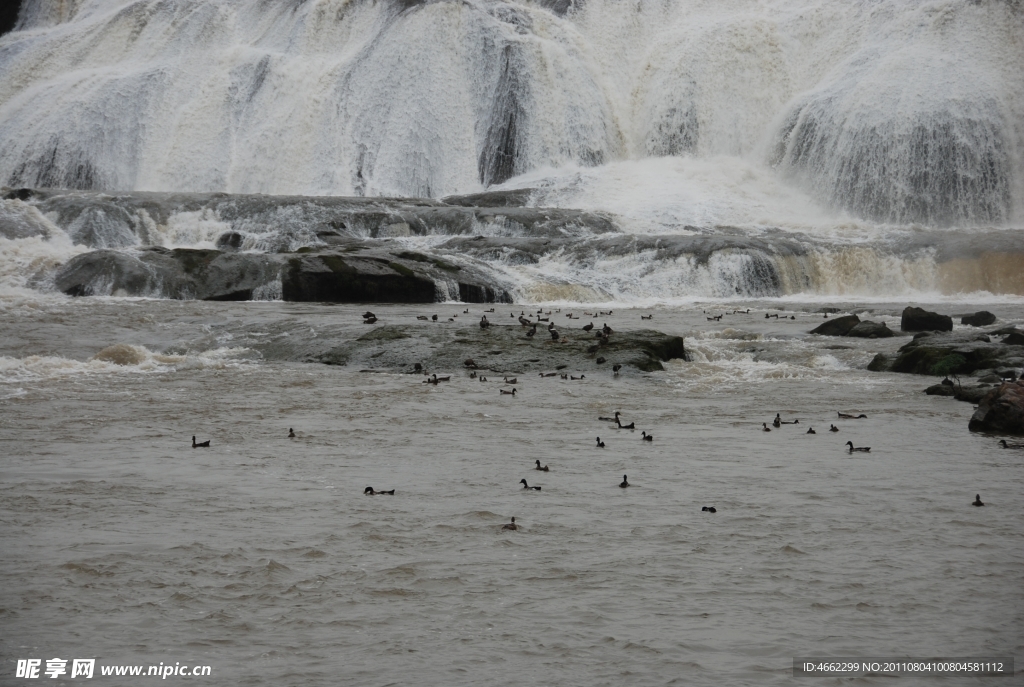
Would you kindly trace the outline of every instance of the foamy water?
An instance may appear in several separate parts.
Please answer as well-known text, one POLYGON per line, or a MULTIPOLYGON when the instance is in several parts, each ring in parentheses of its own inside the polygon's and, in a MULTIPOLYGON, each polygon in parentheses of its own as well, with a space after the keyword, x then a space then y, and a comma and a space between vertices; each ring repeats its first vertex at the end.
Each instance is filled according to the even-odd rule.
MULTIPOLYGON (((9 311, 0 339, 1 510, 6 513, 0 586, 7 630, 0 639, 6 672, 15 658, 96 657, 99 664, 177 662, 213 666, 212 684, 569 684, 712 682, 744 685, 789 684, 795 655, 1008 655, 1021 651, 1020 578, 1024 455, 966 430, 971 405, 920 393, 930 379, 864 371, 873 352, 894 350, 905 340, 834 340, 804 335, 821 318, 796 303, 781 312, 798 320, 764 320, 765 302, 747 302, 754 312, 707 323, 704 309, 732 312, 726 304, 654 309, 654 328, 685 335, 694 362, 673 361, 659 374, 595 374, 576 382, 520 375, 515 399, 454 369, 449 384, 423 385, 416 375, 361 373, 355 369, 240 357, 241 348, 286 351, 328 331, 366 332, 355 307, 268 303, 189 303, 97 299, 48 302, 9 311), (596 419, 619 409, 638 432, 619 431, 596 419), (761 432, 776 413, 800 423, 761 432), (846 439, 873 449, 853 459, 842 447, 846 439), (396 490, 395 496, 362 496, 366 486, 396 490), (838 421, 836 411, 866 413, 868 420, 838 421), (211 449, 190 449, 190 435, 211 440, 211 449), (543 491, 526 493, 517 482, 523 478, 543 491), (513 515, 522 531, 499 530, 513 515), (223 364, 180 364, 186 360, 221 360, 223 364), (988 506, 969 506, 978 491, 988 506), (551 472, 531 470, 538 458, 551 472), (633 487, 616 487, 625 473, 633 487)), ((375 311, 393 325, 447 327, 414 320, 433 306, 382 306, 375 311)), ((616 331, 640 326, 640 311, 617 308, 606 320, 616 331)), ((993 307, 1002 324, 1024 321, 1020 304, 993 307)), ((865 316, 893 323, 901 305, 887 303, 865 316)))

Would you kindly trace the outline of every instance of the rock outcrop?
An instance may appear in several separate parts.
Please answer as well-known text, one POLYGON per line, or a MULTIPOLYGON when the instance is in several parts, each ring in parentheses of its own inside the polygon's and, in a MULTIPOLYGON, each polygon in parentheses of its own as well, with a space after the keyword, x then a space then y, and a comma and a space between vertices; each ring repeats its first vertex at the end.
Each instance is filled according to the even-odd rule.
POLYGON ((228 250, 169 249, 153 247, 131 252, 99 250, 77 256, 59 269, 53 282, 60 291, 73 296, 110 295, 206 300, 250 300, 262 298, 281 298, 292 301, 352 303, 365 302, 423 303, 447 300, 482 303, 512 301, 508 289, 483 267, 456 264, 436 255, 381 246, 381 242, 349 240, 333 249, 317 251, 307 248, 295 253, 242 253, 228 245, 228 250))
POLYGON ((908 307, 902 312, 901 325, 901 330, 909 332, 930 331, 953 331, 952 317, 932 312, 916 307, 908 307))
POLYGON ((1018 381, 1003 384, 990 392, 979 402, 979 406, 969 422, 969 430, 974 431, 979 431, 1014 434, 1024 434, 1024 382, 1018 381))
POLYGON ((1024 346, 991 341, 989 336, 979 333, 933 334, 920 332, 913 340, 902 346, 894 357, 879 353, 867 368, 876 371, 888 371, 927 375, 968 374, 981 370, 993 370, 1003 368, 1019 369, 1024 363, 1024 346))
POLYGON ((566 372, 587 373, 601 369, 601 360, 645 371, 662 371, 664 362, 674 359, 687 359, 683 338, 651 330, 616 331, 604 345, 588 333, 576 330, 562 333, 564 341, 552 341, 546 336, 526 337, 524 327, 495 324, 485 329, 475 326, 457 328, 439 325, 379 325, 356 339, 336 345, 323 352, 309 355, 306 360, 332 364, 356 365, 376 368, 412 370, 413 363, 418 362, 428 371, 448 372, 464 369, 466 359, 472 359, 475 371, 492 374, 522 374, 530 372, 562 370, 566 372))

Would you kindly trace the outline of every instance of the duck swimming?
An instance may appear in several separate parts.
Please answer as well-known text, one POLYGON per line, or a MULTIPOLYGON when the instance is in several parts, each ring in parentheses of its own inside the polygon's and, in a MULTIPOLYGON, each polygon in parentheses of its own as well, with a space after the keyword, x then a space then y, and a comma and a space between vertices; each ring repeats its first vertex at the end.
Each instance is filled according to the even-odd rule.
POLYGON ((513 389, 510 391, 504 389, 500 389, 500 394, 505 395, 515 395, 517 391, 517 390, 514 386, 513 389))
POLYGON ((533 469, 540 471, 548 472, 550 467, 546 466, 541 466, 540 461, 536 459, 536 467, 533 469))
POLYGON ((288 438, 296 438, 296 434, 294 432, 293 428, 289 428, 288 438))
POLYGON ((623 480, 618 486, 621 488, 626 488, 632 485, 628 484, 627 475, 623 474, 623 480))
POLYGON ((599 439, 601 438, 597 436, 596 441, 596 447, 601 448, 605 448, 605 443, 599 439))
POLYGON ((509 384, 513 384, 513 385, 517 383, 517 378, 513 377, 515 378, 510 379, 506 376, 505 378, 504 376, 504 383, 509 384))
POLYGON ((702 512, 716 513, 717 512, 716 508, 712 506, 712 507, 711 507, 706 506, 702 507, 702 512))
POLYGON ((831 424, 830 423, 830 427, 829 431, 832 432, 838 432, 839 430, 838 428, 831 424))
POLYGON ((812 426, 806 433, 807 434, 816 434, 816 431, 815 431, 812 426))
POLYGON ((850 452, 870 452, 870 447, 854 447, 852 441, 848 441, 847 444, 850 452))
POLYGON ((506 530, 515 531, 519 529, 515 522, 515 517, 511 517, 511 523, 506 524, 502 526, 501 530, 506 530))
POLYGON ((433 314, 431 318, 432 320, 436 322, 438 320, 438 316, 437 314, 433 314))
POLYGON ((653 441, 653 437, 652 435, 648 435, 644 430, 642 433, 642 440, 645 441, 653 441))
POLYGON ((764 432, 769 432, 772 430, 768 428, 766 423, 762 423, 764 432))
POLYGON ((620 364, 614 364, 612 370, 613 368, 613 373, 617 375, 623 366, 620 364))
POLYGON ((372 487, 368 486, 364 489, 364 495, 395 495, 395 489, 384 491, 375 491, 372 487))
POLYGON ((205 440, 207 441, 196 443, 196 437, 192 435, 192 448, 210 447, 210 440, 205 440))
POLYGON ((999 441, 999 444, 1005 449, 1024 449, 1024 443, 1009 443, 1004 439, 999 441))
POLYGON ((614 419, 619 429, 635 429, 635 422, 632 422, 627 425, 622 424, 619 417, 620 413, 619 411, 616 411, 614 419))
POLYGON ((594 325, 592 321, 587 325, 582 326, 583 331, 590 332, 594 327, 594 325))
POLYGON ((485 314, 481 319, 479 324, 481 329, 485 329, 489 327, 490 325, 489 321, 487 319, 485 314))
POLYGON ((977 493, 975 501, 970 505, 977 507, 981 507, 985 505, 981 500, 980 498, 980 494, 978 494, 977 493))
POLYGON ((376 318, 375 314, 370 311, 367 311, 361 316, 365 319, 376 318))
POLYGON ((773 425, 776 429, 777 428, 781 427, 782 422, 779 414, 777 414, 775 419, 773 421, 773 425))
POLYGON ((542 488, 539 486, 529 486, 524 478, 519 482, 525 486, 522 487, 526 490, 533 490, 540 491, 542 488))
POLYGON ((868 417, 864 414, 856 415, 842 413, 837 411, 838 417, 841 419, 865 419, 868 417))

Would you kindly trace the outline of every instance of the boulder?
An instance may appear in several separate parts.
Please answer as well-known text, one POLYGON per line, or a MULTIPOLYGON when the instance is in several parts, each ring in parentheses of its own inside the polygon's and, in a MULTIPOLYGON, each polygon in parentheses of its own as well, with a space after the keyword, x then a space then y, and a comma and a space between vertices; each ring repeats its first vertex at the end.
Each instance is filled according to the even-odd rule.
POLYGON ((894 333, 889 329, 885 323, 879 323, 871 321, 861 321, 848 331, 846 336, 864 338, 886 338, 893 337, 894 333))
POLYGON ((908 307, 902 312, 901 325, 901 330, 910 332, 927 331, 953 331, 952 317, 928 311, 915 307, 908 307))
POLYGON ((928 395, 932 395, 949 397, 953 397, 955 394, 955 390, 953 386, 942 384, 936 384, 925 389, 925 393, 928 395))
POLYGON ((856 315, 848 315, 846 316, 830 319, 814 329, 809 333, 830 336, 846 336, 855 326, 861 322, 860 318, 856 315))
POLYGON ((1024 333, 1017 331, 1015 331, 1008 334, 1001 342, 1006 345, 1024 346, 1024 333))
POLYGON ((991 325, 996 322, 996 317, 993 313, 986 311, 980 311, 973 314, 961 316, 961 324, 978 327, 991 325))
POLYGON ((1024 382, 1018 381, 1003 384, 991 391, 979 402, 979 406, 969 422, 969 430, 974 431, 980 431, 1015 434, 1024 434, 1024 382))

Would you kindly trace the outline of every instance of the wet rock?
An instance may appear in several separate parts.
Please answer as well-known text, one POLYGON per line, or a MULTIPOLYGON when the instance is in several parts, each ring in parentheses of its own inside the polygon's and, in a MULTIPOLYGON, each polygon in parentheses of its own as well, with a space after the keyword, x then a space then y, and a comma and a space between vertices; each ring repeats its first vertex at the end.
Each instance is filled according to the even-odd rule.
POLYGON ((834 307, 822 307, 815 311, 816 313, 821 314, 835 314, 842 311, 838 308, 834 307))
POLYGON ((954 387, 954 398, 959 401, 975 404, 979 403, 986 395, 992 391, 992 386, 987 384, 963 386, 958 385, 954 387))
POLYGON ((902 312, 901 325, 901 330, 910 332, 929 331, 952 331, 953 325, 951 317, 928 311, 915 307, 908 307, 902 312))
POLYGON ((993 313, 986 311, 980 311, 970 315, 961 316, 961 324, 978 327, 991 325, 996 322, 996 317, 993 313))
MULTIPOLYGON (((412 359, 422 360, 425 369, 443 371, 466 370, 466 360, 472 359, 475 370, 488 371, 498 374, 512 374, 559 369, 581 372, 597 371, 599 364, 594 354, 588 352, 589 337, 571 332, 565 334, 566 343, 523 336, 522 327, 493 324, 488 328, 411 324, 407 326, 380 326, 356 339, 331 342, 328 334, 321 334, 315 344, 328 346, 320 351, 304 351, 301 360, 363 367, 372 364, 376 368, 402 368, 405 361, 412 359)), ((663 363, 672 359, 687 359, 683 338, 651 330, 615 332, 602 351, 604 356, 618 364, 649 372, 663 370, 663 363)), ((266 357, 273 357, 275 351, 260 349, 266 357)))
POLYGON ((969 430, 974 431, 981 431, 1016 434, 1024 434, 1024 382, 1018 381, 1003 384, 991 391, 979 402, 979 406, 969 422, 969 430))
POLYGON ((848 315, 846 316, 830 319, 809 332, 809 333, 830 336, 845 336, 849 334, 851 330, 861 322, 860 318, 856 315, 848 315))
POLYGON ((221 234, 216 240, 215 245, 219 250, 236 250, 240 249, 244 240, 244 236, 239 232, 232 231, 221 234))
POLYGON ((953 397, 955 394, 955 390, 953 386, 942 384, 936 384, 925 389, 925 393, 928 395, 932 395, 949 397, 953 397))
POLYGON ((342 250, 303 252, 289 259, 282 280, 283 299, 290 301, 350 303, 428 303, 451 299, 474 303, 511 302, 510 294, 480 270, 461 267, 445 261, 438 257, 412 251, 392 252, 380 246, 353 244, 342 250))
POLYGON ((60 268, 54 278, 55 285, 63 293, 74 296, 112 295, 121 296, 140 296, 189 300, 251 300, 255 289, 266 286, 278 279, 281 265, 276 256, 225 253, 214 250, 205 250, 151 248, 131 253, 109 250, 99 250, 77 256, 60 268))
POLYGON ((846 336, 864 338, 886 338, 893 337, 894 333, 887 327, 885 323, 879 323, 871 321, 861 321, 848 331, 846 336))

